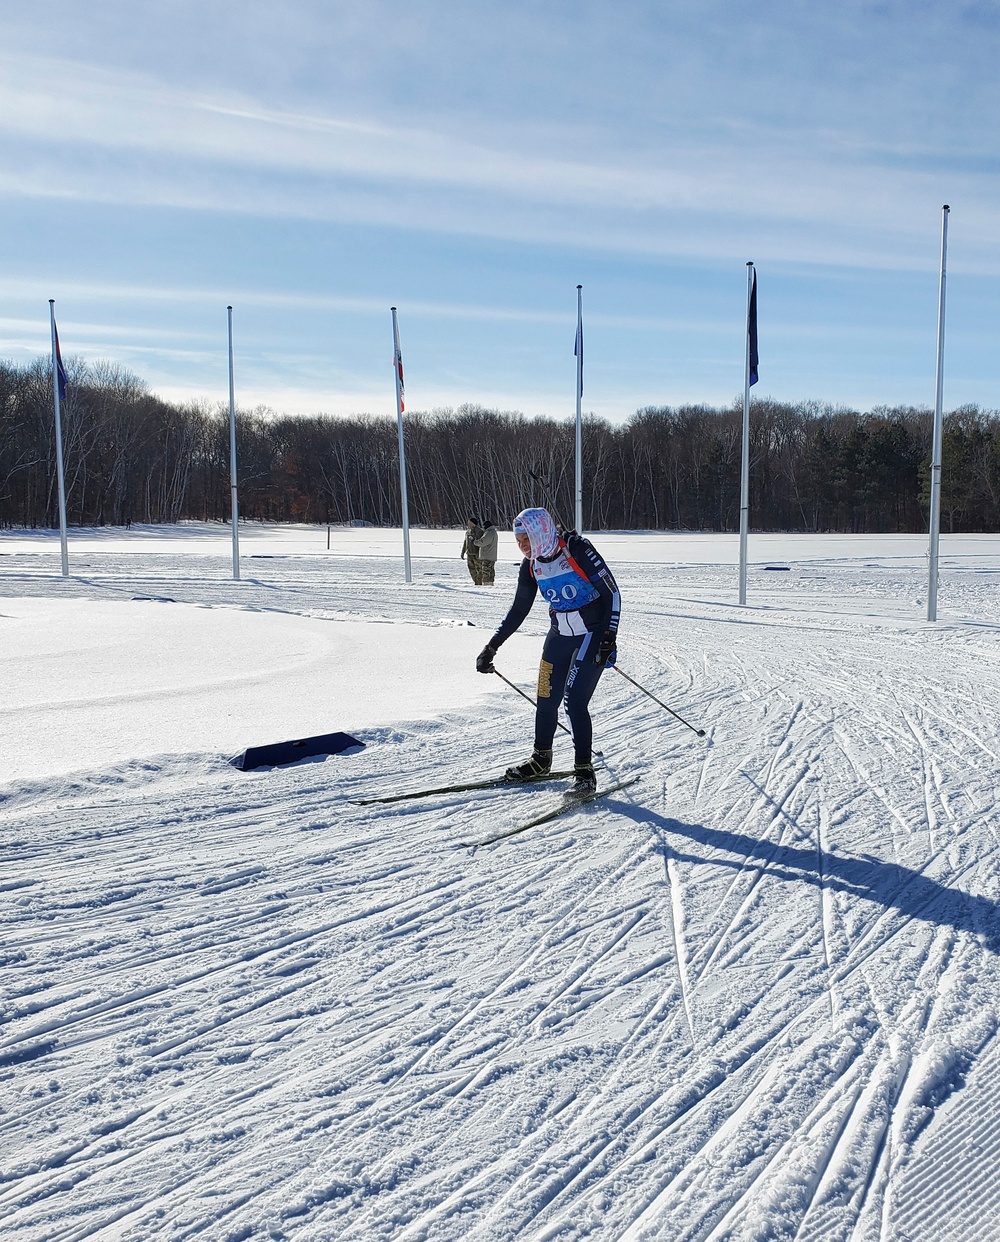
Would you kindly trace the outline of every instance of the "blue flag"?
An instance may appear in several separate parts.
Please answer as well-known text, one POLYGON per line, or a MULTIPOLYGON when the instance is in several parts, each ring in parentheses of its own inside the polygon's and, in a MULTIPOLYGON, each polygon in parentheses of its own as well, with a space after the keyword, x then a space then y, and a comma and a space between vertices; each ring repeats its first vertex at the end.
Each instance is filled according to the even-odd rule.
POLYGON ((60 400, 65 400, 67 387, 67 375, 61 357, 58 334, 57 330, 53 322, 55 345, 55 356, 57 371, 57 375, 58 391, 60 400))
POLYGON ((751 386, 758 382, 758 361, 757 306, 757 296, 756 273, 754 268, 752 277, 748 314, 749 355, 749 382, 751 386))
POLYGON ((405 389, 403 371, 403 366, 400 348, 396 345, 394 352, 394 366, 398 379, 398 385, 400 408, 401 412, 405 410, 405 389))

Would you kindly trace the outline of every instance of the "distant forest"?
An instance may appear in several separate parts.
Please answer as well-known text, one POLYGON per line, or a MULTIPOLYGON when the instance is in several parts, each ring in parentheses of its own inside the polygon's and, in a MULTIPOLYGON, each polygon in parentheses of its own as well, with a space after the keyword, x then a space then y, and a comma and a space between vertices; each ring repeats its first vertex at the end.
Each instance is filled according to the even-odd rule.
MULTIPOLYGON (((862 412, 810 402, 793 405, 764 399, 752 405, 750 527, 774 531, 915 532, 926 530, 932 418, 929 410, 900 406, 862 412)), ((68 516, 71 525, 115 525, 229 518, 229 432, 227 410, 202 404, 175 405, 151 394, 144 382, 115 365, 71 363, 63 420, 68 516)), ((730 531, 738 529, 742 406, 646 407, 620 425, 589 416, 584 425, 584 518, 587 529, 672 529, 730 531)), ((573 420, 530 417, 466 404, 457 409, 407 414, 405 424, 410 521, 427 526, 460 526, 471 513, 506 524, 520 508, 547 500, 531 473, 547 481, 558 517, 569 521, 573 512, 573 420)), ((263 408, 237 415, 240 518, 251 520, 400 524, 396 422, 392 416, 290 417, 263 408)), ((25 367, 0 362, 0 526, 57 527, 58 523, 51 375, 47 359, 25 367)), ((1000 532, 1000 412, 969 406, 947 414, 943 449, 942 530, 1000 532)))

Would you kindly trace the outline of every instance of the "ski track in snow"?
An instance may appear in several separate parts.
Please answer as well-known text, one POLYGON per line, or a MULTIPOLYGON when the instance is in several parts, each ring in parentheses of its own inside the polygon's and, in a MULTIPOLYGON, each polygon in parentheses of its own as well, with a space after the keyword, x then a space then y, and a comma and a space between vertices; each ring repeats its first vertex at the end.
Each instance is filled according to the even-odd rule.
MULTIPOLYGON (((797 1242, 981 1242, 997 1237, 1000 969, 1000 736, 1000 573, 948 579, 957 618, 934 629, 892 614, 922 589, 917 571, 819 565, 776 588, 758 573, 752 610, 733 607, 730 569, 624 565, 622 667, 709 733, 700 740, 611 673, 601 681, 594 713, 606 784, 641 771, 640 783, 515 839, 470 853, 455 842, 515 825, 560 801, 557 789, 498 790, 362 808, 360 798, 490 773, 523 755, 531 714, 512 694, 493 710, 365 731, 363 754, 244 775, 216 755, 166 756, 0 790, 3 991, 0 997, 0 1230, 18 1240, 250 1238, 599 1242, 793 1240, 797 1242)), ((488 634, 506 606, 510 567, 495 593, 462 588, 453 563, 431 563, 405 591, 395 565, 341 560, 336 578, 305 558, 273 559, 259 582, 200 577, 188 557, 117 557, 107 551, 64 585, 28 555, 0 583, 3 594, 169 600, 381 621, 469 620, 488 634)))

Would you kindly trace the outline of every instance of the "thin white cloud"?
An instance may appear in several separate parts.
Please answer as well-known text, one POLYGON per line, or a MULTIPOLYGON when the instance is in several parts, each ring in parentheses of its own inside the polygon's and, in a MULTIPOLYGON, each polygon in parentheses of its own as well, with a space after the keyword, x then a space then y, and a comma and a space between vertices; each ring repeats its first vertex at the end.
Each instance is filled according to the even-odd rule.
POLYGON ((0 129, 11 135, 70 147, 82 144, 143 151, 286 172, 468 187, 526 195, 556 202, 616 202, 639 209, 668 202, 680 207, 701 203, 705 192, 694 171, 619 167, 610 162, 597 165, 550 158, 535 158, 416 128, 380 125, 364 120, 284 112, 248 104, 230 104, 128 76, 70 62, 8 56, 0 80, 0 129))
POLYGON ((1000 270, 1000 212, 996 205, 996 177, 964 172, 943 173, 884 163, 837 130, 774 131, 745 123, 743 134, 700 133, 695 141, 661 129, 645 148, 619 152, 610 131, 588 160, 562 158, 560 151, 537 152, 538 134, 511 130, 503 144, 484 145, 455 134, 353 118, 272 109, 244 100, 169 88, 152 79, 63 61, 6 57, 0 82, 0 132, 13 149, 0 174, 0 193, 345 221, 671 255, 724 257, 735 254, 892 267, 933 267, 933 248, 925 245, 929 224, 945 192, 960 206, 970 265, 1000 270), (31 159, 12 157, 25 142, 31 146, 31 159))
MULTIPOLYGON (((149 339, 152 330, 148 326, 138 327, 133 325, 100 323, 60 318, 59 322, 61 335, 69 334, 77 338, 94 338, 126 344, 130 341, 144 341, 149 339)), ((41 315, 37 319, 0 317, 0 331, 6 339, 15 333, 22 333, 28 336, 36 335, 41 331, 47 342, 47 330, 41 315)), ((196 332, 157 327, 156 333, 158 340, 189 341, 208 340, 208 333, 196 332)), ((14 285, 0 283, 0 296, 18 287, 14 285)))
MULTIPOLYGON (((99 284, 58 280, 52 282, 60 296, 82 302, 96 301, 226 306, 368 314, 386 317, 391 303, 388 298, 334 296, 275 291, 206 289, 202 287, 160 287, 148 285, 99 284)), ((567 328, 575 327, 575 311, 554 312, 525 308, 396 299, 401 315, 499 323, 545 324, 567 328)), ((631 316, 587 311, 587 324, 624 330, 712 332, 731 329, 731 325, 712 320, 696 320, 689 317, 631 316)), ((87 336, 104 335, 117 339, 149 337, 151 330, 59 319, 63 336, 76 326, 87 336)), ((23 299, 38 298, 39 282, 0 278, 0 297, 23 299)), ((0 329, 26 331, 42 322, 23 319, 0 319, 0 329)), ((204 334, 166 331, 167 337, 205 339, 204 334)))

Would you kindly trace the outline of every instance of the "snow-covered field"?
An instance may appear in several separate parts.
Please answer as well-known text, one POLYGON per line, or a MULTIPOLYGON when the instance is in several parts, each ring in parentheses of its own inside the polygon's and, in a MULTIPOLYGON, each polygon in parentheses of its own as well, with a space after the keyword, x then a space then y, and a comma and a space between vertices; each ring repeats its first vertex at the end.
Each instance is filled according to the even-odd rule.
MULTIPOLYGON (((191 524, 74 537, 69 581, 59 578, 58 538, 24 531, 0 535, 0 911, 0 1229, 4 1238, 389 1240, 743 1240, 959 1242, 1000 1239, 1000 538, 944 535, 938 625, 926 624, 926 538, 751 537, 750 609, 736 606, 735 538, 650 534, 593 536, 623 587, 620 666, 708 734, 701 740, 612 672, 605 675, 593 705, 605 783, 640 774, 630 789, 476 853, 457 843, 518 824, 560 802, 558 789, 499 790, 372 807, 358 802, 381 793, 491 775, 530 749, 531 709, 498 679, 476 675, 472 662, 511 599, 515 545, 506 536, 495 589, 473 588, 458 557, 460 532, 414 532, 414 583, 403 586, 398 532, 323 528, 247 528, 241 582, 232 582, 227 531, 191 524), (227 762, 247 745, 343 728, 367 743, 361 753, 243 774, 227 762)), ((523 633, 503 648, 496 666, 530 692, 545 618, 538 603, 523 633)))

